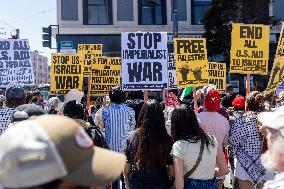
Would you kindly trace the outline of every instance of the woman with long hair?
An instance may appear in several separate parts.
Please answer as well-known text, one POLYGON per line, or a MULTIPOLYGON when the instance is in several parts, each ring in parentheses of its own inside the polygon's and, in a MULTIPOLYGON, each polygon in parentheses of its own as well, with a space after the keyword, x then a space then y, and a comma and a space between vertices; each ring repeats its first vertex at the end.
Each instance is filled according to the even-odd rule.
POLYGON ((199 123, 194 111, 185 105, 181 105, 176 108, 173 112, 171 121, 172 129, 172 136, 175 142, 172 148, 171 154, 173 155, 175 176, 175 189, 199 189, 203 188, 210 189, 215 189, 217 188, 215 176, 222 176, 228 174, 229 171, 226 165, 221 147, 218 146, 218 143, 215 137, 209 133, 206 133, 199 125, 199 123))
POLYGON ((173 177, 173 161, 170 153, 172 145, 172 139, 167 133, 165 126, 165 121, 164 117, 163 112, 160 106, 160 103, 155 100, 150 100, 144 104, 140 112, 137 124, 137 128, 132 132, 128 138, 125 153, 127 157, 127 164, 124 171, 128 179, 129 177, 129 189, 169 189, 170 187, 169 179, 169 175, 173 177))

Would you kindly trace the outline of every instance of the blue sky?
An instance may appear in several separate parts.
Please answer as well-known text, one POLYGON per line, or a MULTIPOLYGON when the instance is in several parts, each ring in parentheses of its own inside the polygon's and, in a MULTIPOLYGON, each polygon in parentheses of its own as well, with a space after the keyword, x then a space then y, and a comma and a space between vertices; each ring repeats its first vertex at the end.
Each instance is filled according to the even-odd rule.
POLYGON ((56 50, 51 50, 48 48, 42 46, 42 27, 48 26, 57 23, 56 16, 56 0, 0 0, 0 4, 1 4, 0 8, 0 38, 10 38, 10 33, 14 33, 14 28, 20 29, 20 39, 28 39, 30 42, 30 46, 31 50, 36 50, 40 51, 43 55, 48 57, 50 59, 50 52, 56 52, 56 50), (1 34, 2 33, 7 33, 5 34, 1 34), (2 22, 8 23, 6 24, 2 22))

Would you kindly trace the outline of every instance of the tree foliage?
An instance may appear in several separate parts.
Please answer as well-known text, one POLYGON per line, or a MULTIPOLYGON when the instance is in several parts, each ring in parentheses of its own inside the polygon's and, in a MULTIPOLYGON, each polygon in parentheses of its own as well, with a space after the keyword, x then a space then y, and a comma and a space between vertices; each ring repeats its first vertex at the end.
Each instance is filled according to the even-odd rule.
POLYGON ((203 19, 205 31, 204 36, 207 40, 207 47, 209 56, 218 56, 222 55, 228 64, 230 59, 231 37, 232 23, 258 24, 270 24, 269 11, 269 0, 215 0, 212 7, 208 11, 204 16, 204 19, 203 19))

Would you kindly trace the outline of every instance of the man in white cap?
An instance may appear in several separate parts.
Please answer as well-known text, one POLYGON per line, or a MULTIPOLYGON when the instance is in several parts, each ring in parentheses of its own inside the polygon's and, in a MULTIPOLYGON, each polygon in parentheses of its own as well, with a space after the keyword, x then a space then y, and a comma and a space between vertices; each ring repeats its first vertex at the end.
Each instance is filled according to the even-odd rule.
POLYGON ((70 189, 85 189, 96 186, 102 186, 110 183, 118 178, 121 174, 126 161, 125 155, 93 146, 92 141, 82 127, 79 126, 77 122, 65 117, 56 115, 47 115, 37 117, 33 119, 23 121, 16 124, 1 135, 0 142, 0 184, 5 188, 19 188, 42 189, 46 188, 59 189, 67 188, 70 189))
POLYGON ((279 172, 277 173, 274 179, 275 180, 269 181, 265 184, 264 189, 277 189, 284 188, 284 150, 283 152, 284 144, 284 107, 282 106, 274 112, 264 112, 259 114, 258 117, 259 122, 262 124, 262 130, 264 135, 266 136, 267 142, 268 151, 262 156, 262 161, 265 167, 266 167, 271 170, 279 172))

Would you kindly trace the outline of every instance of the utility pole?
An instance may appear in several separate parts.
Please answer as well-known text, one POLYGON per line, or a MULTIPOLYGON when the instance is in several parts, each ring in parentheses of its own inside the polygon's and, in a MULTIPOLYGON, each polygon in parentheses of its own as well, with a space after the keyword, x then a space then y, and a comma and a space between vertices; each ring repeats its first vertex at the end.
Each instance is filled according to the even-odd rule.
POLYGON ((172 11, 173 28, 173 38, 178 38, 178 15, 177 4, 177 0, 172 0, 172 8, 173 6, 172 11))
POLYGON ((16 29, 16 39, 20 39, 20 30, 18 29, 16 29))

